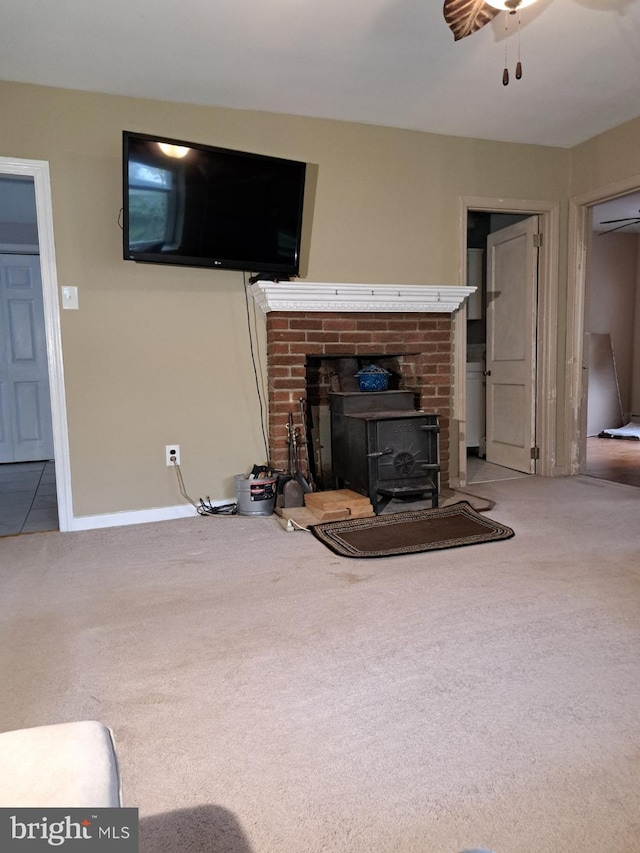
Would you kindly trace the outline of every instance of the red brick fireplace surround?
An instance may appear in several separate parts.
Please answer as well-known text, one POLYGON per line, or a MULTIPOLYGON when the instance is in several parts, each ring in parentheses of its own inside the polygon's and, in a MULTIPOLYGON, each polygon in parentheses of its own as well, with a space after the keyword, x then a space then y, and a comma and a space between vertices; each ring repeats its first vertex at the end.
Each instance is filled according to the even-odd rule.
POLYGON ((441 483, 448 483, 449 455, 449 428, 452 404, 452 314, 475 288, 416 286, 258 282, 251 287, 253 297, 267 315, 267 359, 270 462, 277 469, 286 469, 288 456, 287 425, 289 413, 294 411, 296 424, 300 423, 300 398, 307 397, 308 361, 313 358, 358 357, 380 360, 393 355, 400 370, 400 389, 414 391, 421 410, 439 415, 441 483))

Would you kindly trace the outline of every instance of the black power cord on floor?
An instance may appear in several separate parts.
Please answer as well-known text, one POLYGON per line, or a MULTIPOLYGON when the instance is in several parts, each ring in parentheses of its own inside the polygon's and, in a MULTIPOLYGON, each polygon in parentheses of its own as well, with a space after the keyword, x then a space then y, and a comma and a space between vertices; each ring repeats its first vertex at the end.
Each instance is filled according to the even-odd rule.
POLYGON ((211 503, 209 495, 204 502, 201 497, 198 509, 199 514, 204 515, 233 515, 237 514, 237 503, 232 503, 214 506, 211 503))
POLYGON ((176 460, 173 456, 171 459, 175 469, 180 492, 183 498, 191 504, 200 515, 233 515, 237 514, 237 503, 232 503, 215 506, 211 504, 211 500, 208 495, 204 501, 201 497, 198 504, 187 493, 180 467, 176 460))

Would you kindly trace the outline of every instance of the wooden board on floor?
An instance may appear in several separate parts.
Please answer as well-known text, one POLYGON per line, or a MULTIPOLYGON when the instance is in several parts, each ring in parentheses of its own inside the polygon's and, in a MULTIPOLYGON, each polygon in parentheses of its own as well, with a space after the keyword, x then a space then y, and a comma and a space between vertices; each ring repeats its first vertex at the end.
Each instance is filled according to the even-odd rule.
POLYGON ((282 525, 285 529, 296 528, 306 528, 311 525, 318 523, 317 517, 308 509, 304 507, 298 508, 276 508, 275 512, 281 519, 282 525), (288 523, 293 521, 293 526, 288 523))
POLYGON ((313 507, 303 507, 299 508, 282 509, 281 513, 283 517, 290 518, 299 523, 317 523, 321 521, 343 520, 351 516, 348 509, 344 508, 334 508, 326 510, 320 510, 313 507))
POLYGON ((375 514, 372 506, 368 498, 348 489, 318 492, 305 494, 305 507, 285 509, 276 507, 275 512, 280 518, 280 522, 285 530, 307 528, 322 521, 338 521, 350 518, 360 518, 369 517, 375 514))
POLYGON ((356 512, 362 512, 368 509, 373 513, 370 501, 367 497, 349 489, 338 489, 305 494, 305 505, 314 510, 348 509, 352 515, 356 512))

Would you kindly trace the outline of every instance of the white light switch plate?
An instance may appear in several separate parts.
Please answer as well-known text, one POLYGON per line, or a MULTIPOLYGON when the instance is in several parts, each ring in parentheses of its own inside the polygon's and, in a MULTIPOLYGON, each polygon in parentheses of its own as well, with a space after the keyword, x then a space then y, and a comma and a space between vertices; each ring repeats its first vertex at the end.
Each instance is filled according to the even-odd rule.
POLYGON ((62 286, 62 305, 63 309, 78 309, 78 289, 74 286, 62 286))

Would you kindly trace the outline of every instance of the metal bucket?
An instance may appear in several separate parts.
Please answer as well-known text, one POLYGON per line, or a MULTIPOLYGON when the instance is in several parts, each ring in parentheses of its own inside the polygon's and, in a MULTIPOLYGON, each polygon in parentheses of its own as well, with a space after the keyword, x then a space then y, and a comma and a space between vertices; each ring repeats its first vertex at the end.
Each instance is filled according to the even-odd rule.
POLYGON ((250 479, 248 475, 239 474, 234 476, 236 487, 237 505, 238 515, 247 516, 267 516, 273 514, 277 492, 277 477, 257 479, 250 479))

